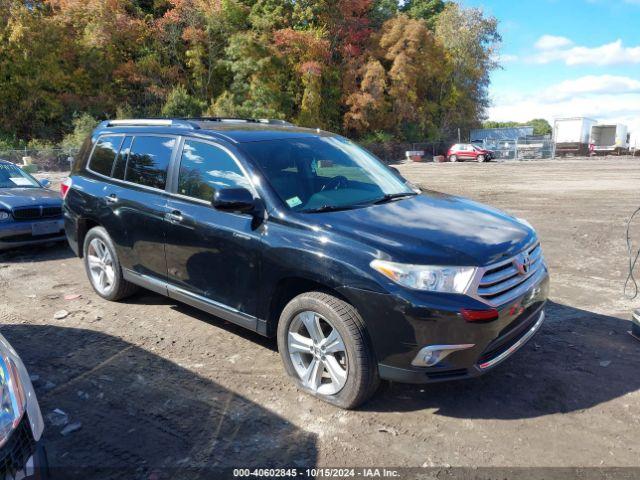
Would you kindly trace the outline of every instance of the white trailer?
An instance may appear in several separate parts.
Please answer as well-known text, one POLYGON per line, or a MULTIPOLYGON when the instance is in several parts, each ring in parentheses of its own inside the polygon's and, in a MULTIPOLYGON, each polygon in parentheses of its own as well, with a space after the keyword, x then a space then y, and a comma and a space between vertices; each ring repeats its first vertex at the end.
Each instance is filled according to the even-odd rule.
POLYGON ((607 125, 595 125, 591 127, 590 143, 595 154, 628 154, 630 150, 630 136, 627 126, 622 124, 611 124, 607 125))
POLYGON ((589 151, 589 144, 592 127, 597 124, 596 120, 583 117, 576 117, 574 118, 568 118, 556 119, 554 124, 553 135, 556 155, 560 156, 571 155, 588 155, 589 151))

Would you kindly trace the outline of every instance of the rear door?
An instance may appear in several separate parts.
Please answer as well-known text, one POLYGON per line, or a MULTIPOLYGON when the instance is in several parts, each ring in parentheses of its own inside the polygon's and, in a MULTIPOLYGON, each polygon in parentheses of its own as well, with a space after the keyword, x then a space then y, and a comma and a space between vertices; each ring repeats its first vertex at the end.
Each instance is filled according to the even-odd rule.
POLYGON ((183 143, 181 155, 176 159, 170 197, 166 207, 166 253, 170 296, 204 309, 249 328, 254 328, 259 288, 258 280, 261 240, 260 229, 252 228, 253 215, 218 211, 211 206, 214 189, 231 188, 247 188, 257 195, 245 171, 232 152, 223 146, 213 142, 186 138, 183 143))
POLYGON ((165 223, 164 218, 167 202, 166 188, 169 165, 177 149, 178 137, 169 135, 133 135, 115 162, 113 174, 116 179, 121 180, 121 185, 107 201, 111 203, 114 214, 120 227, 120 235, 118 239, 120 250, 120 259, 122 267, 143 276, 165 281, 167 277, 165 250, 165 223))

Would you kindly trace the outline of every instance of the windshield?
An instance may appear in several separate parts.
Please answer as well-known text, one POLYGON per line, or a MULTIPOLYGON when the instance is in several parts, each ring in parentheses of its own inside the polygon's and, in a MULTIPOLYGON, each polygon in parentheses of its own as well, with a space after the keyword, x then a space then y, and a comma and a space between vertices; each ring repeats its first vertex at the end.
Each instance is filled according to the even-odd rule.
POLYGON ((254 160, 263 171, 267 179, 282 200, 292 210, 308 212, 312 211, 351 208, 367 205, 391 198, 414 195, 414 191, 399 177, 372 155, 348 140, 338 137, 315 137, 311 138, 284 139, 246 143, 241 146, 254 160))
POLYGON ((13 164, 8 164, 0 163, 0 188, 14 188, 18 187, 29 188, 39 188, 40 184, 32 177, 17 166, 13 164))

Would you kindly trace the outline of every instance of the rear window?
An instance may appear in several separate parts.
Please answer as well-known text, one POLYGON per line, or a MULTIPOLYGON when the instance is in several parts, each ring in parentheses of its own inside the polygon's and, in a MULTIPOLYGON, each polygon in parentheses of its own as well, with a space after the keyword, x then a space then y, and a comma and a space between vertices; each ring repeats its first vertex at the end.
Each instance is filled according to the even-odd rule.
POLYGON ((123 136, 108 136, 106 137, 102 137, 98 140, 89 164, 91 170, 97 173, 107 176, 111 176, 114 161, 122 142, 123 136))
POLYGON ((176 142, 175 138, 168 137, 148 136, 138 136, 133 139, 133 143, 130 149, 126 170, 125 180, 145 186, 161 189, 165 189, 168 167, 176 142))

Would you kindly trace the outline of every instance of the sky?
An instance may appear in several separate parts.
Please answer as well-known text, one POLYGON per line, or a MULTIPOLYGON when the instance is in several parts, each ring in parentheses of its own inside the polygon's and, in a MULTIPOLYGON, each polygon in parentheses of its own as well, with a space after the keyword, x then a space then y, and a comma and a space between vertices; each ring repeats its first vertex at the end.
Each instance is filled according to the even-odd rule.
POLYGON ((553 124, 554 118, 581 116, 592 118, 602 123, 623 123, 628 125, 632 134, 632 143, 640 147, 640 0, 462 0, 465 6, 482 8, 485 13, 496 17, 500 22, 499 28, 503 41, 500 52, 501 70, 492 73, 491 91, 492 106, 488 111, 489 119, 499 121, 525 121, 535 118, 545 118, 553 124))

